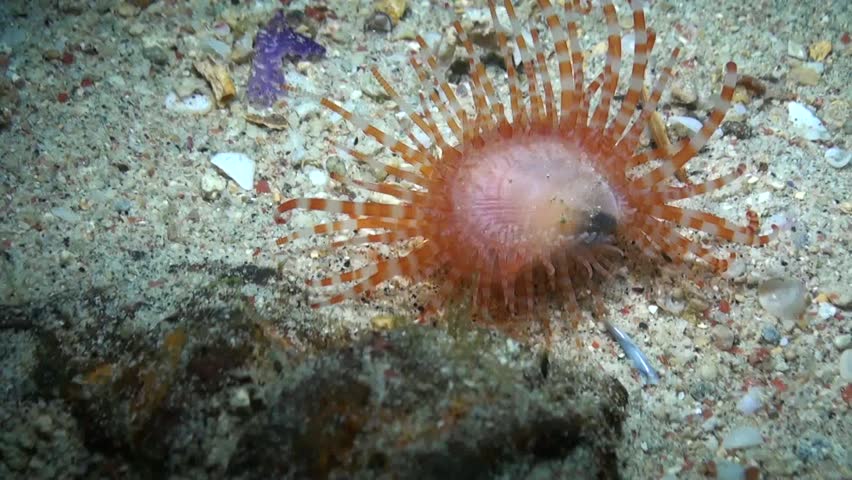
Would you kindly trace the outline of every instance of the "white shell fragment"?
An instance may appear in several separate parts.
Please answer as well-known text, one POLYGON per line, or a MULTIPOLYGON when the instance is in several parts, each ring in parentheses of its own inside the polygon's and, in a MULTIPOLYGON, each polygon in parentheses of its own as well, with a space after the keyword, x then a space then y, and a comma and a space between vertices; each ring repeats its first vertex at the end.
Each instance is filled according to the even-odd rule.
POLYGON ((804 312, 807 306, 807 292, 805 286, 798 280, 791 278, 778 278, 777 277, 765 281, 758 286, 758 298, 759 302, 764 309, 774 316, 782 320, 797 320, 804 312))
POLYGON ((852 151, 846 151, 837 147, 832 147, 827 149, 824 155, 825 159, 830 166, 836 169, 841 169, 847 166, 852 160, 852 151))
POLYGON ((727 449, 738 449, 754 447, 760 445, 763 441, 760 430, 755 427, 747 426, 740 426, 735 428, 726 435, 723 440, 723 447, 727 449))
POLYGON ((824 140, 829 138, 828 132, 820 119, 803 104, 798 102, 790 102, 788 105, 788 118, 793 126, 793 132, 808 140, 824 140))
POLYGON ((254 187, 255 162, 249 157, 243 153, 223 152, 215 155, 211 158, 211 162, 239 185, 243 190, 252 190, 254 187))
POLYGON ((202 115, 212 111, 215 102, 205 95, 199 94, 194 94, 182 98, 173 92, 167 95, 163 105, 168 110, 183 114, 191 114, 202 115))
POLYGON ((686 116, 672 116, 668 118, 671 125, 680 125, 684 127, 693 133, 700 131, 702 127, 702 122, 695 118, 686 116))

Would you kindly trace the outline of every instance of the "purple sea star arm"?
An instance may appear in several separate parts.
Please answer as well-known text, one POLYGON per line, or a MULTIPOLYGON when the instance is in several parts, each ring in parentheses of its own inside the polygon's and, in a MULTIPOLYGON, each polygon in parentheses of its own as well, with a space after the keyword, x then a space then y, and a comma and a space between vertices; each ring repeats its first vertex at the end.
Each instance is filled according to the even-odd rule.
POLYGON ((279 11, 269 22, 266 27, 259 31, 255 39, 255 52, 247 92, 249 100, 255 106, 270 106, 283 95, 285 91, 280 87, 286 82, 282 71, 283 57, 288 56, 294 56, 300 58, 325 55, 325 48, 306 36, 294 32, 286 23, 283 12, 279 11))

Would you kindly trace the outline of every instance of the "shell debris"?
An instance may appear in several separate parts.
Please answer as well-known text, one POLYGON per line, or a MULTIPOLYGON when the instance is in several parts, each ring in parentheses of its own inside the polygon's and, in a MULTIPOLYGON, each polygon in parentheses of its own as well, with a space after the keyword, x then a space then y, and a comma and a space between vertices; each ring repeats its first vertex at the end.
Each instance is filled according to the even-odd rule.
POLYGON ((378 0, 375 4, 375 10, 384 13, 389 16, 395 26, 397 24, 404 14, 407 8, 407 0, 378 0))
POLYGON ((208 82, 214 93, 214 97, 218 106, 221 107, 225 105, 235 97, 236 93, 235 85, 227 68, 209 58, 194 62, 194 67, 208 82))
POLYGON ((243 153, 229 152, 224 152, 215 154, 211 159, 211 163, 217 167, 240 186, 244 190, 252 190, 254 186, 255 162, 249 157, 243 153))
POLYGON ((831 53, 832 49, 832 45, 830 41, 825 40, 821 40, 814 43, 809 46, 809 53, 811 58, 816 61, 821 62, 831 53))

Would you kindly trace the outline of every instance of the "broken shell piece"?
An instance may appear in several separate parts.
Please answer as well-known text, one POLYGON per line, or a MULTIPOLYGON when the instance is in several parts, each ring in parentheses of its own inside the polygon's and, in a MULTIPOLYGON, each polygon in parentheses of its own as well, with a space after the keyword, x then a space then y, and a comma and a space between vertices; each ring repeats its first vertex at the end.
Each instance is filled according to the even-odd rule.
POLYGON ((824 40, 820 40, 810 45, 809 50, 810 57, 814 60, 818 62, 822 61, 828 56, 832 49, 832 45, 830 41, 824 40))
POLYGON ((702 126, 702 122, 692 117, 684 116, 671 116, 669 119, 669 123, 674 133, 679 137, 688 137, 701 130, 702 126))
POLYGON ((236 90, 228 70, 225 66, 219 64, 208 58, 194 63, 195 68, 208 82, 213 90, 217 105, 221 107, 234 98, 236 94, 236 90))
POLYGON ((288 120, 284 115, 276 114, 263 115, 263 116, 251 113, 247 113, 244 117, 247 122, 257 125, 266 127, 275 130, 281 130, 287 128, 288 124, 288 120))
POLYGON ((183 114, 191 114, 202 115, 211 111, 213 107, 213 102, 206 95, 200 94, 193 94, 189 96, 181 98, 176 94, 172 92, 167 95, 164 104, 165 108, 172 111, 183 114))
POLYGON ((832 147, 827 149, 824 155, 825 159, 830 166, 836 169, 842 169, 852 162, 852 152, 845 151, 837 147, 832 147))
POLYGON ((787 104, 788 110, 788 119, 792 125, 792 129, 793 133, 797 134, 808 140, 825 140, 829 138, 829 134, 822 122, 810 109, 803 104, 798 102, 791 102, 787 104))
POLYGON ((404 14, 407 7, 407 0, 378 0, 376 3, 375 9, 388 15, 393 22, 394 25, 398 23, 400 19, 404 14))
POLYGON ((249 157, 243 153, 227 152, 223 152, 215 155, 211 158, 211 162, 229 177, 235 181, 243 190, 252 190, 254 187, 255 162, 249 157))

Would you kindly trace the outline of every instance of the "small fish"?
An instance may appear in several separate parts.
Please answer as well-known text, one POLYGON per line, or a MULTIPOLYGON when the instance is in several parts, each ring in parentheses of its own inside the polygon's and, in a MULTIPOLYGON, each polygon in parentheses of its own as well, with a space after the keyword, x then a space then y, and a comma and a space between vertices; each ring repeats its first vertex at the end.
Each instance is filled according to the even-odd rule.
POLYGON ((628 357, 632 360, 635 367, 645 380, 647 384, 655 385, 659 383, 660 378, 648 359, 645 355, 628 335, 608 321, 604 319, 604 323, 609 333, 620 345, 628 357))

